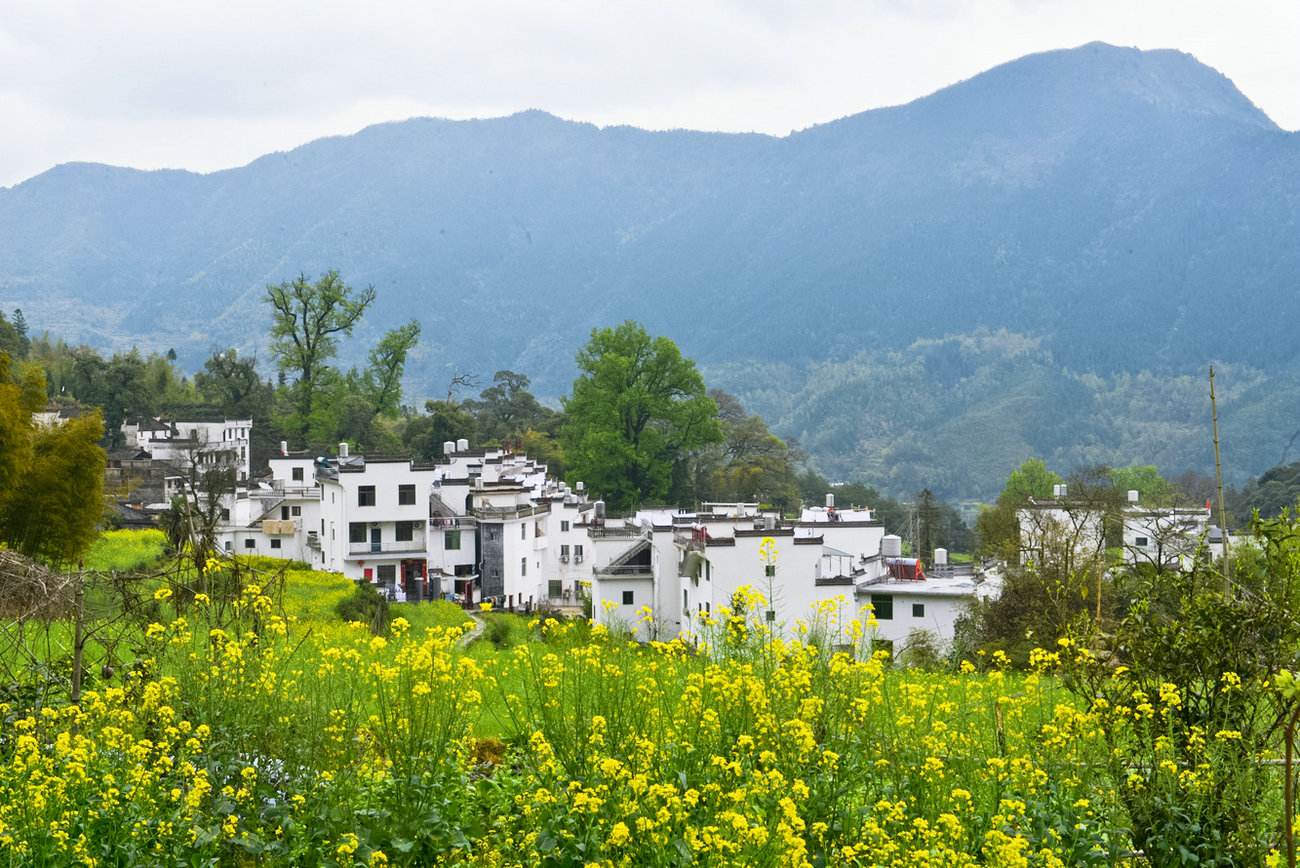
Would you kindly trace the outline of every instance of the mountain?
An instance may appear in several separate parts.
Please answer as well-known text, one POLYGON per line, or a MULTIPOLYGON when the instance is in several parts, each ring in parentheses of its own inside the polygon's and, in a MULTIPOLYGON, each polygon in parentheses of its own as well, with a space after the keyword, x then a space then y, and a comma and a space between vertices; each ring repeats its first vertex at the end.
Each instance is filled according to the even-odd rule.
POLYGON ((903 106, 869 111, 782 137, 609 128, 565 121, 538 111, 474 122, 421 119, 380 125, 210 174, 66 164, 0 193, 0 305, 21 306, 34 325, 99 345, 173 347, 192 366, 218 345, 261 346, 267 320, 259 301, 265 283, 336 266, 352 284, 375 284, 380 298, 357 345, 412 315, 426 327, 409 386, 416 395, 440 393, 451 370, 526 370, 546 395, 565 391, 575 351, 592 327, 632 317, 677 340, 717 384, 735 391, 805 445, 827 473, 873 477, 901 492, 939 473, 949 495, 985 496, 1028 451, 1067 460, 1157 461, 1141 444, 1159 446, 1168 472, 1206 466, 1203 424, 1137 439, 1160 415, 1204 421, 1204 396, 1186 388, 1212 359, 1237 368, 1262 401, 1225 420, 1241 479, 1272 465, 1299 423, 1288 380, 1300 366, 1294 331, 1300 299, 1300 135, 1279 129, 1222 75, 1183 53, 1094 45, 1027 56, 903 106))

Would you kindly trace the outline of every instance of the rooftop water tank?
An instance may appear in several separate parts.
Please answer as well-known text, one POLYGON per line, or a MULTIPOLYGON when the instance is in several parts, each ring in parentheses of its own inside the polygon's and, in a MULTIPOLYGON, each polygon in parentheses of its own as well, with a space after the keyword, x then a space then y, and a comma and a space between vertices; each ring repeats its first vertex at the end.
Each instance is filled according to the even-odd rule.
POLYGON ((462 438, 456 441, 456 447, 458 452, 467 452, 469 449, 469 443, 468 439, 462 438))
POLYGON ((948 550, 945 548, 935 548, 933 556, 933 562, 935 566, 946 566, 948 563, 948 550))
POLYGON ((883 537, 881 543, 881 554, 885 557, 901 557, 901 537, 893 534, 888 534, 883 537))

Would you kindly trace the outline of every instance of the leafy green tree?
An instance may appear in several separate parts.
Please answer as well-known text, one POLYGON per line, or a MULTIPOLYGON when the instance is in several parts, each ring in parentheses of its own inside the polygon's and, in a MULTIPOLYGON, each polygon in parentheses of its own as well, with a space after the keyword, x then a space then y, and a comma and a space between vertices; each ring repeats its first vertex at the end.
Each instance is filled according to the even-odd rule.
POLYGON ((567 418, 561 430, 561 440, 568 463, 568 477, 584 480, 616 509, 627 509, 646 501, 686 495, 673 489, 674 480, 692 451, 724 439, 716 408, 694 363, 683 357, 675 343, 666 337, 651 337, 640 324, 628 321, 616 327, 593 330, 591 338, 576 358, 580 373, 564 406, 567 418))
POLYGON ((499 370, 494 375, 492 385, 482 390, 478 399, 465 401, 462 406, 475 417, 477 433, 483 442, 505 443, 519 440, 525 432, 532 430, 553 432, 558 417, 557 413, 541 404, 529 390, 530 380, 526 375, 507 370, 499 370))
POLYGON ((1111 468, 1106 472, 1111 482, 1117 491, 1123 494, 1130 490, 1137 490, 1142 502, 1162 505, 1172 500, 1177 495, 1176 487, 1161 476, 1156 467, 1152 465, 1135 465, 1127 467, 1111 468))
POLYGON ((407 422, 402 434, 402 443, 420 460, 429 461, 443 457, 443 443, 464 438, 473 441, 475 432, 475 419, 455 402, 428 400, 425 405, 426 415, 411 417, 407 422))
MULTIPOLYGON (((0 352, 4 352, 12 358, 19 359, 23 358, 27 355, 28 344, 25 332, 25 321, 20 328, 18 322, 11 323, 1 311, 0 313, 0 352)), ((16 311, 16 317, 21 315, 21 311, 16 311)))
POLYGON ((394 416, 398 413, 402 393, 401 382, 409 352, 417 345, 421 330, 419 323, 413 320, 389 331, 369 353, 369 365, 364 375, 365 394, 374 408, 374 415, 394 416))
POLYGON ((329 362, 337 353, 337 335, 351 335, 357 323, 376 298, 374 288, 368 288, 358 293, 344 282, 337 271, 330 270, 313 283, 305 275, 267 287, 265 299, 272 309, 271 346, 281 372, 294 375, 293 396, 297 428, 305 440, 309 434, 323 375, 329 371, 329 362))
POLYGON ((22 554, 58 565, 71 564, 86 550, 93 539, 103 508, 102 492, 106 455, 97 443, 103 435, 103 422, 98 414, 89 414, 46 429, 37 429, 32 423, 32 414, 41 408, 45 400, 43 375, 39 367, 28 367, 21 382, 14 382, 8 356, 0 352, 0 542, 22 554))
POLYGON ((993 506, 984 508, 978 516, 975 524, 977 551, 982 555, 1001 558, 1009 562, 1017 558, 1019 531, 1017 511, 1032 498, 1046 498, 1051 497, 1053 486, 1063 481, 1061 476, 1048 468, 1042 459, 1034 458, 1025 461, 1009 475, 1006 485, 993 506))
POLYGON ((784 511, 791 511, 799 506, 799 482, 794 466, 794 452, 783 440, 772 434, 761 417, 747 413, 739 399, 721 390, 710 390, 709 395, 718 407, 723 440, 699 450, 693 458, 692 482, 696 499, 718 501, 758 501, 775 506, 784 511))
POLYGON ((195 388, 202 399, 220 408, 223 413, 232 418, 249 418, 257 422, 269 420, 274 397, 272 386, 259 376, 256 358, 240 357, 235 348, 215 352, 205 361, 203 369, 194 375, 195 388))

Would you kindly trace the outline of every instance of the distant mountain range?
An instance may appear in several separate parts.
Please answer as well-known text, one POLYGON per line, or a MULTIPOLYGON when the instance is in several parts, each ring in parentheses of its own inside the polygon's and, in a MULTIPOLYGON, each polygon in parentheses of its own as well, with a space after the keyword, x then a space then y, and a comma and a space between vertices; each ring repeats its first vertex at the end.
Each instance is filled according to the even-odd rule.
POLYGON ((1281 130, 1218 72, 1177 51, 1141 51, 1095 43, 1018 59, 904 106, 873 110, 782 137, 596 127, 533 111, 486 121, 414 119, 315 142, 222 172, 140 171, 90 164, 65 164, 0 193, 0 307, 22 307, 33 325, 100 346, 173 347, 193 367, 217 346, 261 347, 267 320, 259 300, 265 283, 337 267, 352 284, 374 284, 380 296, 358 345, 396 322, 416 316, 426 330, 407 385, 414 394, 439 394, 452 370, 516 369, 532 375, 542 394, 561 395, 573 373, 573 355, 592 327, 632 318, 676 339, 709 375, 806 447, 825 472, 906 493, 925 483, 950 496, 989 496, 1018 460, 1032 453, 1066 465, 1092 461, 1157 463, 1168 472, 1208 468, 1208 407, 1200 380, 1209 361, 1222 363, 1230 478, 1241 479, 1275 463, 1300 423, 1300 134, 1281 130))

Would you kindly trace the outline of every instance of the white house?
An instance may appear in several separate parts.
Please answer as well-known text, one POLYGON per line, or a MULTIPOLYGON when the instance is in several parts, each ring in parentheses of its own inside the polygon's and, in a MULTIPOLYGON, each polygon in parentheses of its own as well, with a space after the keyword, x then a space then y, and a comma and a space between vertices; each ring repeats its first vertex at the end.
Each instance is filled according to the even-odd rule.
POLYGON ((605 623, 630 626, 640 639, 700 636, 722 607, 733 608, 743 587, 763 596, 763 611, 746 613, 772 625, 774 632, 789 636, 819 631, 833 641, 844 642, 850 620, 867 618, 867 603, 876 605, 877 638, 901 642, 915 629, 929 630, 941 644, 951 640, 956 620, 968 601, 996 593, 999 586, 974 575, 899 580, 891 572, 887 557, 898 554, 899 538, 888 536, 869 510, 836 510, 830 497, 825 508, 804 509, 797 521, 787 521, 775 513, 762 513, 757 504, 703 504, 700 511, 646 510, 627 520, 607 519, 599 536, 592 595, 594 616, 605 623), (618 540, 608 555, 601 548, 606 540, 618 540), (911 617, 895 616, 892 601, 911 617))
POLYGON ((147 451, 154 461, 166 462, 180 469, 188 468, 193 463, 201 469, 228 467, 235 469, 237 481, 247 481, 251 473, 251 420, 167 420, 155 418, 127 419, 121 426, 128 447, 147 451))
POLYGON ((237 485, 233 493, 224 498, 222 518, 218 531, 218 542, 228 554, 250 554, 299 560, 315 566, 321 566, 321 550, 318 531, 321 515, 321 489, 315 478, 315 460, 305 452, 290 453, 282 442, 280 454, 269 459, 270 478, 237 485))
POLYGON ((1070 498, 1066 485, 1056 485, 1052 499, 1031 499, 1018 511, 1020 563, 1041 563, 1053 559, 1081 560, 1103 556, 1105 545, 1103 511, 1094 503, 1070 498))
POLYGON ((1125 563, 1129 565, 1148 564, 1163 568, 1191 569, 1197 549, 1208 544, 1211 514, 1208 502, 1204 507, 1162 507, 1141 505, 1138 491, 1129 491, 1123 515, 1123 543, 1125 563))

